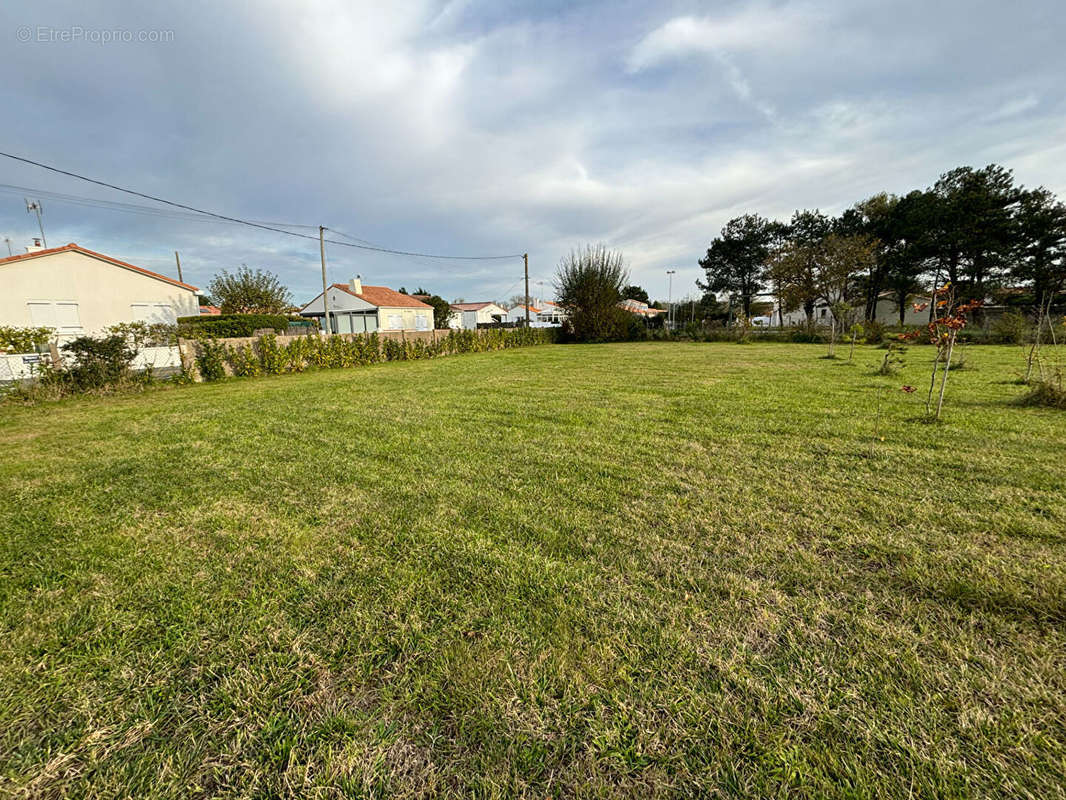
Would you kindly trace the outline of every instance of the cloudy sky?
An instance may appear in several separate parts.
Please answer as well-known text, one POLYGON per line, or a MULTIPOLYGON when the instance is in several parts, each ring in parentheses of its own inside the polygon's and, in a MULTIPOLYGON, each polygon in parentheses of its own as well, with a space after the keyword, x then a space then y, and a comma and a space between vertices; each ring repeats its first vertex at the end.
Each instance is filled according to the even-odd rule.
MULTIPOLYGON (((159 3, 46 0, 0 6, 2 150, 187 204, 247 219, 326 227, 387 248, 467 255, 529 253, 534 294, 566 251, 588 241, 623 249, 636 282, 665 299, 667 268, 675 268, 674 298, 695 291, 698 258, 727 219, 746 210, 786 218, 797 206, 836 211, 871 193, 925 187, 954 165, 1002 163, 1026 186, 1042 184, 1066 196, 1065 5, 1061 0, 924 0, 805 2, 489 2, 353 2, 342 0, 159 3)), ((242 227, 69 202, 55 194, 151 205, 118 193, 0 158, 0 232, 19 253, 37 229, 22 200, 27 186, 42 198, 48 245, 76 242, 169 274, 179 249, 187 281, 204 287, 218 269, 246 264, 279 272, 298 300, 310 299, 320 282, 317 242, 242 227)), ((468 262, 396 257, 330 245, 330 278, 413 288, 420 284, 451 299, 502 299, 521 291, 522 260, 468 262)))

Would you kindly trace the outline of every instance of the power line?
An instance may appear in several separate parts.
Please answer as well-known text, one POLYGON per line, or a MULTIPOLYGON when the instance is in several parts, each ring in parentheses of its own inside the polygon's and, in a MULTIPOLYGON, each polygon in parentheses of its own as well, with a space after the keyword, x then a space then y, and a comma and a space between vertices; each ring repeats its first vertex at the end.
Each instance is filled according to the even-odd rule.
MULTIPOLYGON (((35 188, 0 183, 0 192, 15 195, 33 194, 62 203, 86 207, 96 207, 108 210, 130 213, 158 216, 163 218, 187 221, 214 222, 218 223, 224 221, 207 218, 200 214, 175 211, 137 204, 120 202, 97 198, 66 194, 35 188)), ((317 226, 282 222, 252 221, 260 224, 293 228, 317 229, 317 226)))
MULTIPOLYGON (((274 225, 251 221, 209 211, 126 188, 102 181, 19 156, 0 151, 0 156, 118 191, 224 221, 310 240, 318 240, 319 237, 290 231, 274 225)), ((434 259, 475 261, 482 260, 508 260, 522 257, 522 253, 516 254, 479 256, 461 256, 434 254, 400 250, 364 244, 334 240, 324 240, 331 244, 390 254, 434 259)))

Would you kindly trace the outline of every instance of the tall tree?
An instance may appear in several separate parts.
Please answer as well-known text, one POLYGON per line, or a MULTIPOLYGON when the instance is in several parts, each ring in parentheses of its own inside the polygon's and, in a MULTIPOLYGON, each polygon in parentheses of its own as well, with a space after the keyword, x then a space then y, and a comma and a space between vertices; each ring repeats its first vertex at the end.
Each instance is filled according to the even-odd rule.
POLYGON ((699 260, 699 266, 705 270, 706 281, 697 281, 698 286, 708 292, 726 292, 738 299, 746 317, 750 317, 752 300, 757 295, 765 291, 766 271, 773 244, 780 236, 782 226, 755 214, 747 214, 731 220, 725 225, 719 237, 714 239, 704 258, 699 260))
POLYGON ((1013 209, 1020 199, 1021 191, 1014 183, 1011 171, 994 164, 979 170, 968 167, 959 167, 941 176, 931 190, 934 200, 927 228, 927 237, 941 271, 955 287, 957 299, 982 299, 1001 270, 1007 266, 1014 247, 1013 209))
POLYGON ((808 325, 813 323, 814 308, 819 296, 817 276, 825 239, 831 232, 833 226, 831 218, 817 210, 796 211, 784 232, 785 242, 772 256, 768 272, 781 306, 790 310, 803 307, 808 325))
POLYGON ((631 299, 646 303, 650 302, 648 292, 641 287, 634 285, 628 285, 623 288, 621 293, 622 299, 631 299))
POLYGON ((1015 223, 1017 247, 1015 263, 1010 276, 1032 287, 1034 312, 1039 316, 1045 308, 1054 302, 1055 297, 1066 289, 1066 207, 1049 191, 1043 187, 1022 193, 1015 216, 1015 223))
POLYGON ((253 270, 243 265, 234 273, 223 270, 213 278, 208 287, 209 294, 217 303, 223 313, 284 313, 291 304, 291 294, 274 273, 257 269, 253 270))
POLYGON ((886 287, 889 271, 897 252, 904 244, 897 211, 901 199, 893 195, 882 192, 857 203, 843 213, 834 226, 835 231, 842 235, 856 235, 869 237, 874 243, 876 258, 865 275, 864 284, 865 304, 863 318, 870 321, 876 318, 878 300, 886 287))

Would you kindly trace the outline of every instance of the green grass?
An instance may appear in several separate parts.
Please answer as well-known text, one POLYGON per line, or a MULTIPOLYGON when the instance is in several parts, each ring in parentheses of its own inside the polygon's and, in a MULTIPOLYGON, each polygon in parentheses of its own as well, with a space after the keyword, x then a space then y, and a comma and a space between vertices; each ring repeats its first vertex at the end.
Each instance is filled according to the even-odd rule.
POLYGON ((817 345, 649 344, 543 347, 260 379, 0 410, 0 793, 71 797, 308 796, 497 796, 1064 797, 1066 768, 1066 414, 1016 404, 1024 355, 1017 347, 970 347, 967 369, 952 372, 943 424, 920 423, 930 349, 911 348, 903 374, 885 379, 872 374, 883 351, 860 347, 853 362, 823 360, 817 345))

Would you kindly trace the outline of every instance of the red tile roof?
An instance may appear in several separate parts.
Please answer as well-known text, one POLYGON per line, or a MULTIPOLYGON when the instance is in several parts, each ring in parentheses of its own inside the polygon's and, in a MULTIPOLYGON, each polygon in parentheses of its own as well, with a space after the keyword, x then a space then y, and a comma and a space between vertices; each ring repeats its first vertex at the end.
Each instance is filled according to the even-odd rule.
POLYGON ((363 285, 361 294, 354 292, 348 284, 333 284, 332 288, 338 289, 358 298, 376 307, 392 307, 423 308, 432 309, 432 306, 422 302, 413 297, 385 287, 363 285))
POLYGON ((35 258, 65 252, 77 252, 87 256, 92 257, 123 268, 128 269, 187 290, 198 292, 198 287, 193 286, 97 252, 82 247, 73 242, 60 247, 45 249, 0 259, 0 266, 17 261, 35 258))

